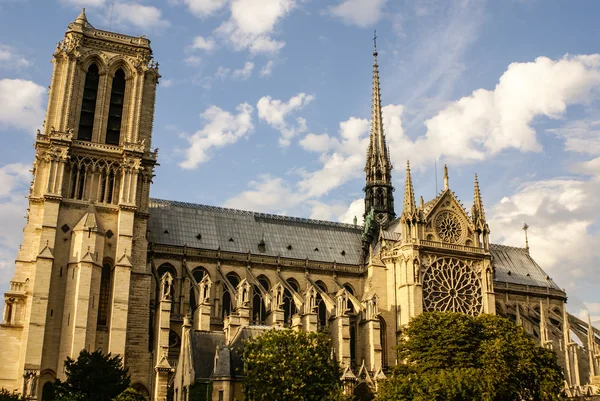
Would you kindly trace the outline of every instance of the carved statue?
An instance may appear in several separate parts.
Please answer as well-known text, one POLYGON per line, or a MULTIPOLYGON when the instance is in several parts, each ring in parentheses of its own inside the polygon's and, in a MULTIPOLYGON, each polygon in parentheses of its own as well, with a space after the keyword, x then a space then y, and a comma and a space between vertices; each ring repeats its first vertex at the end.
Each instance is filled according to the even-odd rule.
POLYGON ((161 282, 163 298, 161 299, 166 300, 170 300, 172 295, 171 296, 171 291, 173 280, 172 275, 168 272, 166 272, 162 277, 161 282))
POLYGON ((210 296, 212 284, 212 282, 209 276, 205 275, 202 279, 198 285, 199 285, 199 303, 204 304, 210 303, 210 296))

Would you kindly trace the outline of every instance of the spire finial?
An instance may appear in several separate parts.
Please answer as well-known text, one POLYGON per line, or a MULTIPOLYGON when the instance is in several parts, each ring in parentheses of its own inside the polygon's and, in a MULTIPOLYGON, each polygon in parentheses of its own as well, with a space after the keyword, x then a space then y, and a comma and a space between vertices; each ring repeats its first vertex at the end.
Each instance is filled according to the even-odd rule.
POLYGON ((449 189, 449 184, 448 169, 446 163, 444 166, 444 189, 447 190, 449 189))
POLYGON ((528 235, 528 229, 529 227, 526 222, 525 222, 522 229, 524 230, 525 234, 526 245, 526 249, 529 253, 528 235))
POLYGON ((374 35, 373 39, 374 43, 374 50, 373 55, 376 57, 378 54, 376 44, 377 37, 376 30, 374 30, 374 35))
POLYGON ((405 184, 404 199, 403 214, 407 214, 412 216, 416 210, 415 198, 412 180, 410 167, 410 163, 407 159, 406 172, 406 179, 405 184))
POLYGON ((75 23, 82 25, 86 25, 88 21, 86 16, 85 9, 86 8, 82 8, 82 10, 80 14, 78 16, 75 21, 75 23))

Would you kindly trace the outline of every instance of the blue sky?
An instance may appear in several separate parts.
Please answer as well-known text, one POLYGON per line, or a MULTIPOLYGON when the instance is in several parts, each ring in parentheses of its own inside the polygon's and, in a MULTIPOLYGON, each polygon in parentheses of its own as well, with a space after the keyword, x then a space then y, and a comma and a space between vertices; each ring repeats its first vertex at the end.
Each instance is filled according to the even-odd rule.
POLYGON ((371 106, 373 28, 377 30, 384 123, 393 161, 397 203, 401 205, 405 159, 411 159, 416 194, 430 200, 436 193, 434 164, 438 167, 438 190, 444 162, 449 166, 451 188, 469 209, 472 202, 474 173, 478 173, 493 242, 524 247, 523 223, 527 221, 532 255, 554 280, 568 291, 570 312, 600 320, 600 278, 599 219, 596 207, 600 199, 600 60, 600 28, 594 18, 600 11, 600 3, 591 0, 575 2, 530 0, 424 0, 412 1, 372 0, 127 0, 0 0, 0 135, 7 146, 0 147, 0 216, 4 229, 0 233, 0 292, 5 290, 12 275, 16 250, 21 240, 33 153, 34 131, 43 122, 52 67, 50 59, 69 22, 85 7, 91 25, 133 35, 148 35, 162 74, 157 97, 153 145, 159 148, 159 162, 151 196, 170 199, 331 220, 351 221, 354 215, 362 216, 363 169, 371 106))

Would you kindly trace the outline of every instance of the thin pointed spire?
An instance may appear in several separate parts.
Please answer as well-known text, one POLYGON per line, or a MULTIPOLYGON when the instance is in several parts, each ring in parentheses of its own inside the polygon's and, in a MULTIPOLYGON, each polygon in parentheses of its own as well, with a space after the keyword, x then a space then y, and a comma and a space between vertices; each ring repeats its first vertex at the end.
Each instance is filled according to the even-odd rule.
POLYGON ((483 231, 485 224, 485 214, 481 194, 477 174, 475 174, 474 183, 474 200, 472 209, 472 213, 473 221, 476 227, 482 231, 483 231))
POLYGON ((403 214, 407 213, 412 214, 416 212, 416 207, 414 191, 412 182, 410 166, 410 162, 407 160, 406 175, 405 188, 404 193, 404 197, 403 214))
POLYGON ((448 169, 446 163, 444 166, 444 190, 448 190, 449 188, 449 184, 448 169))
POLYGON ((529 252, 528 234, 528 229, 529 227, 525 221, 523 228, 522 228, 525 233, 525 241, 526 245, 525 249, 529 252))
POLYGON ((377 58, 378 54, 376 44, 377 35, 374 31, 373 43, 374 41, 373 55, 374 59, 373 68, 372 109, 370 136, 366 159, 365 171, 366 175, 365 198, 365 216, 371 208, 374 208, 376 217, 379 222, 391 221, 395 216, 394 207, 393 190, 391 173, 392 167, 389 155, 389 150, 385 138, 383 124, 379 76, 377 58))

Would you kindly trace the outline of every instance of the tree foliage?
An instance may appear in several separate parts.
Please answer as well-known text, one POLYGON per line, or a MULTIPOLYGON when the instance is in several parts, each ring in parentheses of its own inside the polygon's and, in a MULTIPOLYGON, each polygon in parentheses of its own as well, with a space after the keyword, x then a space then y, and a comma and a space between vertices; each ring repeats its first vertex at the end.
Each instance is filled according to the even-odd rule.
POLYGON ((22 399, 21 395, 15 391, 10 391, 4 388, 0 388, 0 401, 21 401, 22 399))
POLYGON ((140 392, 131 387, 128 387, 116 397, 115 396, 114 401, 148 401, 146 397, 140 392))
POLYGON ((522 328, 505 318, 485 314, 475 317, 457 313, 434 312, 423 314, 413 319, 403 332, 404 336, 398 347, 398 360, 406 362, 396 367, 390 378, 383 383, 377 396, 377 400, 452 401, 456 400, 507 401, 517 400, 548 401, 557 400, 563 383, 563 375, 554 352, 540 347, 522 328))
POLYGON ((122 358, 118 355, 113 357, 109 354, 105 355, 102 351, 98 350, 91 353, 83 349, 76 360, 67 357, 65 364, 65 371, 67 378, 65 382, 57 381, 55 385, 56 393, 56 398, 62 401, 69 401, 74 399, 88 401, 109 401, 116 397, 128 388, 130 381, 128 369, 124 368, 122 362, 122 358))
POLYGON ((336 400, 340 399, 341 384, 340 379, 340 371, 338 365, 331 357, 330 339, 326 334, 298 332, 290 330, 271 330, 258 337, 245 342, 243 356, 246 369, 245 383, 244 383, 246 398, 253 401, 309 401, 336 400))

